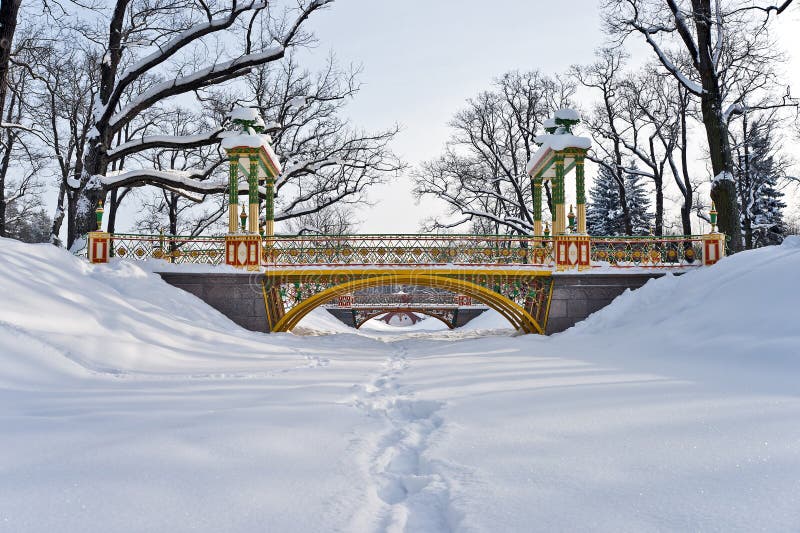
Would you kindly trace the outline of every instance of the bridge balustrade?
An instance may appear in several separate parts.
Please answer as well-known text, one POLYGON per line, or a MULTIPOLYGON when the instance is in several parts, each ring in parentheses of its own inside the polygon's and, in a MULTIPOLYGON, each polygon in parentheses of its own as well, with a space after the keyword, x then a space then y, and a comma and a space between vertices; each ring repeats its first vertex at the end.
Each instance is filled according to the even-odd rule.
MULTIPOLYGON (((551 269, 554 265, 553 242, 550 238, 518 236, 434 235, 344 235, 338 236, 277 236, 265 239, 263 245, 262 266, 275 267, 329 266, 338 265, 363 266, 398 265, 419 266, 434 265, 509 266, 551 269)), ((657 268, 693 267, 703 265, 704 245, 707 235, 686 236, 591 236, 591 262, 594 267, 603 266, 614 268, 644 267, 657 268)), ((225 237, 196 237, 173 235, 146 235, 117 233, 110 236, 112 256, 134 260, 163 259, 176 264, 225 264, 225 237)))

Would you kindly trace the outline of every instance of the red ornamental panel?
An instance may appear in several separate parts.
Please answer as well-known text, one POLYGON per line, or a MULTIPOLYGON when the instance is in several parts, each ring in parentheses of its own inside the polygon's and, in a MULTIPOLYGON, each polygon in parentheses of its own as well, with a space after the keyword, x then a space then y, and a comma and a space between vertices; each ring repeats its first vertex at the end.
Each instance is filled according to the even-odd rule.
POLYGON ((109 259, 109 254, 110 234, 103 232, 91 232, 89 235, 89 246, 88 255, 91 263, 107 263, 109 259))
POLYGON ((354 296, 351 294, 346 294, 344 295, 340 295, 338 299, 339 307, 349 308, 353 306, 354 302, 354 296))
POLYGON ((456 296, 456 304, 459 306, 468 306, 472 305, 472 298, 469 296, 460 294, 456 296))
POLYGON ((556 263, 559 270, 575 268, 582 269, 590 268, 591 264, 590 259, 590 242, 588 237, 584 236, 578 236, 574 237, 568 236, 559 236, 556 240, 555 244, 556 248, 556 263))
POLYGON ((254 270, 260 267, 260 259, 261 255, 260 250, 261 246, 260 237, 256 235, 252 236, 229 236, 226 240, 226 264, 239 268, 245 268, 254 270))
POLYGON ((704 253, 703 257, 704 261, 704 265, 712 265, 719 261, 722 256, 722 247, 720 239, 706 239, 704 242, 704 253))

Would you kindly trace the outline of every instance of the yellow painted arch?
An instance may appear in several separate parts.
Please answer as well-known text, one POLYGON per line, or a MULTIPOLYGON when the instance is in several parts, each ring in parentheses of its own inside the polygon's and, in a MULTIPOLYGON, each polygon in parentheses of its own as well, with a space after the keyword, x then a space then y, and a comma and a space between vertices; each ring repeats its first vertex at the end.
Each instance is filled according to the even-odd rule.
POLYGON ((523 332, 543 334, 543 330, 537 322, 523 307, 500 294, 469 281, 433 275, 411 274, 394 274, 378 276, 347 282, 327 289, 299 303, 285 314, 270 330, 274 332, 286 332, 294 328, 310 311, 339 296, 362 289, 393 284, 406 284, 440 288, 469 296, 483 303, 498 312, 511 323, 514 328, 523 332))

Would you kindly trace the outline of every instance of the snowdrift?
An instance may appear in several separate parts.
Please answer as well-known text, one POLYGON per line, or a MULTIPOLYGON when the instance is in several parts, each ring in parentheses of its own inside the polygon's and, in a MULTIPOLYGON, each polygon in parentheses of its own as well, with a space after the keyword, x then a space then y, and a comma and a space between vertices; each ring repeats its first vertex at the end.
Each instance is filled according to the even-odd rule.
POLYGON ((195 372, 220 372, 245 370, 256 362, 263 371, 263 358, 298 358, 292 344, 300 340, 290 335, 277 335, 266 342, 263 335, 244 330, 194 296, 163 282, 159 276, 146 270, 154 266, 116 260, 107 265, 93 265, 51 245, 30 245, 7 239, 0 239, 0 292, 3 296, 0 311, 0 379, 17 382, 62 380, 65 375, 85 377, 97 372, 122 375, 129 372, 161 374, 195 372))
POLYGON ((792 236, 781 245, 743 252, 724 259, 712 268, 699 269, 680 276, 668 276, 650 281, 638 290, 622 294, 611 304, 565 332, 551 337, 548 341, 566 349, 578 346, 591 346, 593 352, 585 355, 627 365, 638 364, 679 376, 704 376, 715 381, 734 380, 751 387, 793 390, 800 363, 800 323, 797 302, 800 297, 800 237, 792 236))

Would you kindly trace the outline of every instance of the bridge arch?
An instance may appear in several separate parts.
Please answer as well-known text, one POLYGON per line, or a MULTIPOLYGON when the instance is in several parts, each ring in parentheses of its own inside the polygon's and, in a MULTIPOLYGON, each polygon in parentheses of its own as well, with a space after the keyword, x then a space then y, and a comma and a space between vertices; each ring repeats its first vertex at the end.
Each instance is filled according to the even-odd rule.
POLYGON ((536 320, 520 305, 498 293, 474 283, 465 280, 438 275, 413 273, 405 274, 392 273, 346 282, 326 289, 299 303, 288 311, 271 330, 275 332, 284 332, 292 330, 310 311, 341 295, 362 289, 393 284, 410 284, 444 289, 469 296, 500 313, 518 331, 543 334, 543 330, 536 320))

